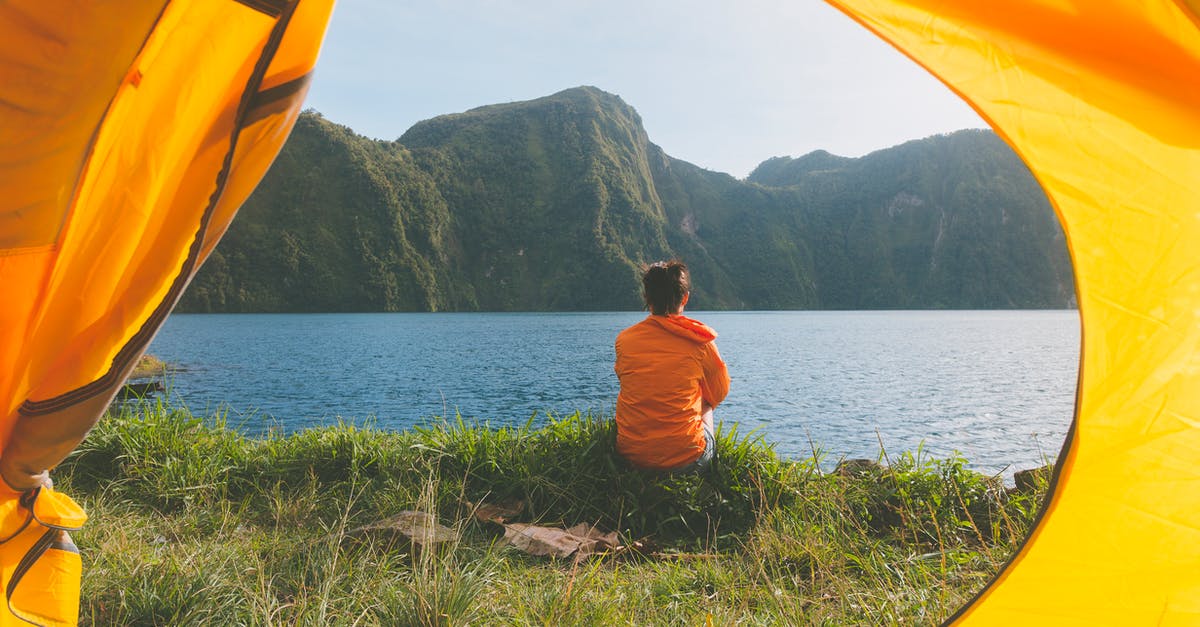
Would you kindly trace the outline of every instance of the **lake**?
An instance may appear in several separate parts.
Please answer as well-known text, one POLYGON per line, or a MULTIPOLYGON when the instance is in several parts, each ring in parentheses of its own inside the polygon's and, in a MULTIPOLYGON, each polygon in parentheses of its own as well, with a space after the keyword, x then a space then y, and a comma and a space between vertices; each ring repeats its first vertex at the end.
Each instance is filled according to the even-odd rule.
MULTIPOLYGON (((978 471, 998 473, 1036 466, 1057 455, 1072 418, 1079 354, 1079 321, 1075 311, 876 311, 868 312, 688 312, 718 330, 717 344, 732 373, 731 392, 716 414, 718 421, 737 422, 742 433, 756 430, 785 457, 809 457, 816 445, 830 465, 843 457, 878 457, 881 443, 889 455, 919 448, 938 458, 959 450, 978 471)), ((398 430, 456 413, 498 426, 585 410, 611 415, 619 385, 612 368, 614 335, 645 316, 644 312, 600 313, 258 314, 173 314, 147 351, 179 368, 169 379, 171 398, 201 416, 224 412, 229 423, 255 434, 273 426, 290 430, 344 420, 398 430)))

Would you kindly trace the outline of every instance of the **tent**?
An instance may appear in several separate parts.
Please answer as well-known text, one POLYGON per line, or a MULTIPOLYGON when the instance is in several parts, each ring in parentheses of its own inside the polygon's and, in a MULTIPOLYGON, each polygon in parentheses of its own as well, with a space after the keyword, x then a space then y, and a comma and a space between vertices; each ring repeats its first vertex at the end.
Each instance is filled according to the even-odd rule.
POLYGON ((12 0, 0 4, 0 279, 0 479, 0 581, 8 602, 0 605, 0 624, 74 624, 78 612, 80 559, 66 532, 82 525, 86 515, 69 498, 46 485, 47 472, 72 451, 103 412, 196 271, 280 149, 298 114, 332 7, 332 0, 111 1, 107 2, 12 0))
POLYGON ((828 0, 919 63, 972 105, 1024 160, 1047 193, 1065 229, 1074 266, 1082 332, 1082 352, 1074 422, 1058 461, 1049 496, 1031 536, 992 583, 950 621, 970 625, 1200 624, 1200 252, 1200 43, 1200 3, 1196 0, 828 0))
MULTIPOLYGON (((1200 0, 827 0, 928 69, 975 107, 1024 159, 1043 186, 1064 225, 1076 270, 1083 343, 1076 413, 1041 517, 1027 542, 980 595, 950 619, 965 624, 1200 624, 1200 351, 1200 268, 1193 245, 1200 235, 1200 0)), ((0 390, 0 577, 7 600, 0 624, 71 624, 79 602, 79 559, 65 531, 84 524, 79 506, 44 483, 46 475, 90 429, 279 148, 295 119, 331 8, 331 0, 236 0, 85 3, 13 0, 0 4, 0 390)))

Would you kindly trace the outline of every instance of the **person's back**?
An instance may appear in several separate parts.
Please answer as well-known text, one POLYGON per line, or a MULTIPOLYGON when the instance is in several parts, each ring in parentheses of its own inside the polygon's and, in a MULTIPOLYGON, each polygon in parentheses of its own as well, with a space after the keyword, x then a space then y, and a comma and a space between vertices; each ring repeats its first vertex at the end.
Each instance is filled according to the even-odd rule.
POLYGON ((652 315, 623 331, 617 336, 615 369, 621 384, 616 411, 618 451, 634 465, 645 468, 678 471, 697 469, 712 459, 714 444, 712 409, 726 397, 729 383, 728 371, 713 342, 717 334, 706 325, 680 315, 690 293, 686 267, 680 262, 660 263, 648 267, 643 277, 643 294, 652 315))

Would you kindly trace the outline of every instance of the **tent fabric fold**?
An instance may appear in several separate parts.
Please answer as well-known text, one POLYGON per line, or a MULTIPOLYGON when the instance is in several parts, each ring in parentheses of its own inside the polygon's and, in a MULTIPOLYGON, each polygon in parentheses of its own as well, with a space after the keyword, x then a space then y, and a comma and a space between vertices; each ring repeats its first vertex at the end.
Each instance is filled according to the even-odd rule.
MULTIPOLYGON (((246 197, 270 165, 297 118, 332 8, 332 0, 115 1, 106 3, 17 0, 0 5, 0 195, 0 391, 0 477, 14 495, 43 486, 47 473, 81 441, 106 407, 246 197)), ((64 533, 42 540, 45 558, 70 565, 70 544, 64 533)), ((25 624, 16 608, 36 604, 36 585, 22 585, 21 602, 0 613, 0 625, 25 624)), ((1 584, 9 587, 20 552, 12 542, 0 544, 1 584)))
POLYGON ((1065 229, 1074 266, 1082 332, 1082 353, 1074 423, 1059 459, 1052 491, 1032 535, 990 586, 950 620, 962 624, 1200 624, 1200 396, 1200 261, 1195 252, 1200 236, 1200 17, 1195 0, 1014 1, 828 0, 920 64, 971 104, 1021 156, 1047 193, 1065 229))
POLYGON ((0 568, 4 576, 4 606, 9 615, 0 620, 6 624, 71 625, 76 624, 80 594, 81 557, 67 532, 80 529, 86 520, 84 511, 70 498, 49 488, 41 488, 21 493, 0 486, 0 555, 6 557, 0 568))

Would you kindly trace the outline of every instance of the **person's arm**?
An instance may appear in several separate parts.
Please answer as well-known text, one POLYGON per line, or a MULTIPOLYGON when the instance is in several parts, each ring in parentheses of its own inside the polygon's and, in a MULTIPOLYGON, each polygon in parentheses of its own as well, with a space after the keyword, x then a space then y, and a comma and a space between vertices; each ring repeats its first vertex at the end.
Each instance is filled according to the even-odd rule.
POLYGON ((700 383, 702 399, 706 405, 714 408, 722 402, 728 394, 730 379, 727 368, 718 351, 714 342, 706 344, 702 363, 703 377, 700 383))

